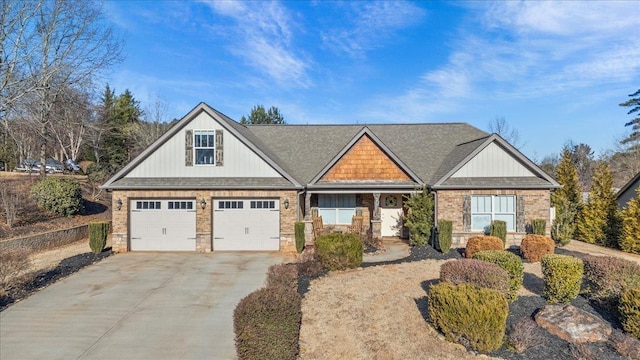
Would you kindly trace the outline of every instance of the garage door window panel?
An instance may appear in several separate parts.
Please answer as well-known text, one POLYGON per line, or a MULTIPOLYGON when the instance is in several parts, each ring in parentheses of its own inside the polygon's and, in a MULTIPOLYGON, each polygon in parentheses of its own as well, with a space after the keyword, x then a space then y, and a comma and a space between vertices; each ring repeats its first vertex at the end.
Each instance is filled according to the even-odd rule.
POLYGON ((161 210, 161 202, 159 201, 136 201, 136 210, 161 210))
POLYGON ((215 152, 215 130, 195 130, 194 133, 194 147, 195 165, 215 165, 215 160, 214 156, 215 152))

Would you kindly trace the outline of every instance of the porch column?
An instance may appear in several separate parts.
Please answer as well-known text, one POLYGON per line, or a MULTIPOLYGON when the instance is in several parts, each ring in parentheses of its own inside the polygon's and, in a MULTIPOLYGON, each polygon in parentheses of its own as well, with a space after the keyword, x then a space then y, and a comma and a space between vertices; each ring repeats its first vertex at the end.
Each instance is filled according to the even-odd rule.
POLYGON ((305 217, 304 215, 305 220, 311 220, 311 200, 310 202, 311 196, 311 194, 308 190, 306 193, 305 191, 305 217))
POLYGON ((373 219, 374 220, 380 220, 380 193, 373 193, 374 200, 373 219))

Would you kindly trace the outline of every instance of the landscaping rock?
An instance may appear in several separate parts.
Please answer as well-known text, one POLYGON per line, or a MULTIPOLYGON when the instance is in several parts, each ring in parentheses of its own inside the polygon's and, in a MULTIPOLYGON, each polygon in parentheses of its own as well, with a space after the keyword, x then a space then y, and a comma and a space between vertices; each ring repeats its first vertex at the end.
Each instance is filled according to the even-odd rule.
POLYGON ((612 330, 608 324, 591 314, 572 305, 547 305, 535 315, 535 321, 552 334, 557 336, 566 341, 573 343, 602 342, 607 341, 612 330))

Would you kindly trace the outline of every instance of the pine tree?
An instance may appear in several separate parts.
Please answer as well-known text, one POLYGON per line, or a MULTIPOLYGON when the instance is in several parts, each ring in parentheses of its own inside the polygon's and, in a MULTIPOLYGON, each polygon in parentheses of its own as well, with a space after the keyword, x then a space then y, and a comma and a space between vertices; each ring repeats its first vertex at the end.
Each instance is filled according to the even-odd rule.
POLYGON ((556 208, 556 218, 553 225, 554 240, 561 243, 566 243, 575 236, 575 222, 581 211, 582 207, 582 202, 581 187, 579 183, 577 170, 572 160, 571 154, 569 150, 565 149, 561 160, 557 168, 557 181, 563 187, 554 191, 551 196, 551 204, 556 208))
POLYGON ((240 122, 242 124, 286 124, 283 116, 277 107, 272 106, 266 111, 263 105, 258 104, 251 109, 251 112, 248 118, 243 115, 240 122))
POLYGON ((582 240, 589 243, 595 243, 610 247, 616 247, 619 234, 619 218, 615 194, 612 188, 613 182, 611 173, 607 164, 603 162, 596 167, 592 181, 592 185, 589 197, 589 201, 584 207, 578 221, 578 230, 582 240))
POLYGON ((640 88, 634 93, 629 95, 630 99, 618 105, 622 107, 627 107, 631 108, 627 114, 635 116, 631 121, 624 124, 631 127, 631 131, 630 135, 621 141, 621 144, 628 146, 628 152, 640 152, 640 88))
POLYGON ((120 95, 114 98, 112 93, 111 97, 107 96, 109 88, 107 87, 103 101, 103 106, 112 108, 107 114, 106 120, 108 132, 104 138, 104 148, 106 153, 106 157, 112 170, 120 168, 127 162, 131 160, 131 155, 135 144, 133 144, 132 133, 134 127, 140 120, 142 113, 139 103, 128 89, 120 95))
POLYGON ((623 251, 638 254, 640 254, 640 187, 637 191, 637 196, 629 201, 626 208, 622 212, 622 233, 620 239, 619 246, 623 251))

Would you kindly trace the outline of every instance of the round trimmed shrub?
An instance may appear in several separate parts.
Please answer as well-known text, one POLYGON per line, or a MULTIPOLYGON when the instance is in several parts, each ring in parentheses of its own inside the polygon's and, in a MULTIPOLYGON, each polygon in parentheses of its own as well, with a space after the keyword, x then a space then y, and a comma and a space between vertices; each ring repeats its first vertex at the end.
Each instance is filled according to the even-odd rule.
POLYGON ((531 262, 540 262, 543 256, 549 254, 553 254, 555 245, 553 240, 551 238, 541 235, 529 234, 525 235, 521 242, 520 249, 522 254, 524 258, 531 262))
POLYGON ((509 274, 499 266, 495 264, 475 259, 457 259, 459 260, 449 261, 441 265, 440 272, 440 281, 447 282, 455 285, 464 284, 470 284, 485 288, 492 289, 498 291, 507 297, 509 290, 509 274))
POLYGON ((31 189, 31 195, 36 201, 39 207, 46 210, 62 216, 71 216, 80 213, 83 208, 83 202, 80 184, 74 179, 62 177, 57 177, 49 176, 35 184, 31 189))
POLYGON ((477 236, 469 239, 466 246, 465 253, 466 258, 472 258, 475 253, 480 251, 491 250, 504 250, 504 244, 501 239, 493 236, 477 236))
POLYGON ((263 360, 284 359, 296 359, 298 352, 298 343, 301 318, 301 299, 299 294, 295 291, 282 286, 274 286, 260 289, 249 294, 239 302, 234 311, 234 327, 236 351, 239 359, 263 360))
POLYGON ((620 296, 620 302, 619 309, 621 316, 621 321, 623 329, 628 333, 640 340, 640 287, 636 287, 634 288, 629 288, 623 291, 620 296))
POLYGON ((473 350, 485 352, 489 352, 498 349, 502 344, 506 329, 506 321, 508 313, 508 304, 506 298, 500 293, 494 290, 482 288, 472 285, 455 285, 443 282, 430 287, 428 297, 429 318, 436 328, 440 330, 448 340, 468 344, 473 350))
POLYGON ((551 303, 568 303, 579 294, 583 276, 584 266, 582 260, 571 256, 551 254, 543 256, 541 263, 544 280, 544 287, 543 296, 551 303))
POLYGON ((356 234, 348 233, 333 233, 319 236, 315 241, 315 252, 318 259, 325 269, 332 271, 335 270, 342 270, 359 267, 362 263, 363 255, 363 243, 356 234))
POLYGON ((510 303, 518 299, 518 292, 523 283, 524 272, 523 271, 523 266, 521 258, 511 252, 505 251, 488 250, 478 252, 473 255, 473 258, 495 264, 499 266, 509 274, 509 292, 507 297, 510 303))

